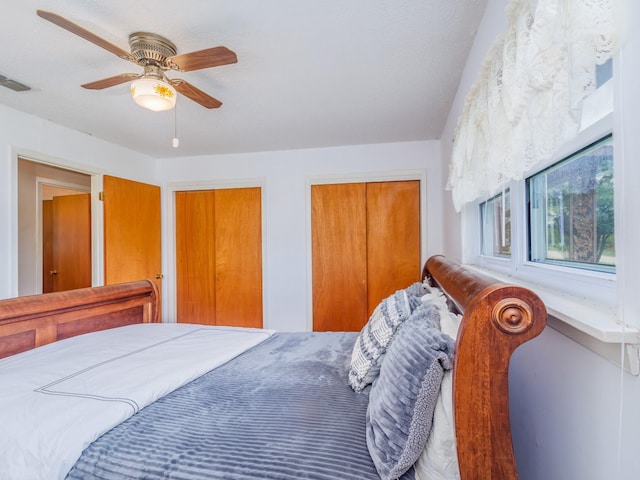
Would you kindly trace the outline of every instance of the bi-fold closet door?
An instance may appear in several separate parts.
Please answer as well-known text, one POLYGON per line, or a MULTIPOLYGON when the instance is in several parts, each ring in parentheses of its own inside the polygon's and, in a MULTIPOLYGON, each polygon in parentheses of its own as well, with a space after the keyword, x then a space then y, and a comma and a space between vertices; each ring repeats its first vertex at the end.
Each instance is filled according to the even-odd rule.
POLYGON ((380 301, 398 289, 403 288, 420 279, 420 182, 416 180, 404 181, 373 182, 311 185, 312 220, 312 257, 313 331, 359 331, 380 301))
POLYGON ((249 187, 175 192, 176 250, 176 276, 177 322, 250 327, 263 327, 262 284, 262 234, 261 187, 249 187))

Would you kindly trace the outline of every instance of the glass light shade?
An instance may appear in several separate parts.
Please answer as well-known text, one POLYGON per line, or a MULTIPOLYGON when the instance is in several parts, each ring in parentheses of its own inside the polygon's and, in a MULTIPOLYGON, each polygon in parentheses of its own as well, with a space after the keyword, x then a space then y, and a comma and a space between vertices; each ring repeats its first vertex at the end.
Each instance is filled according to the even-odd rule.
POLYGON ((161 80, 150 78, 143 78, 131 82, 131 91, 133 99, 137 104, 144 108, 154 111, 158 111, 169 110, 175 107, 177 94, 173 86, 161 80))

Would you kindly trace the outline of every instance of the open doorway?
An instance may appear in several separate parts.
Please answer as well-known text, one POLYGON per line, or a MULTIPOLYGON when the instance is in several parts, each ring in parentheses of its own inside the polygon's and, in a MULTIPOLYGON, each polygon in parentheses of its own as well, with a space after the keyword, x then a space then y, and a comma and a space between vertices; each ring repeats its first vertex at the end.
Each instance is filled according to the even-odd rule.
POLYGON ((63 290, 91 285, 91 175, 25 159, 18 158, 18 295, 26 295, 42 293, 46 291, 63 290), (69 267, 61 266, 58 262, 66 262, 69 267), (53 224, 58 222, 59 226, 54 228, 53 224))

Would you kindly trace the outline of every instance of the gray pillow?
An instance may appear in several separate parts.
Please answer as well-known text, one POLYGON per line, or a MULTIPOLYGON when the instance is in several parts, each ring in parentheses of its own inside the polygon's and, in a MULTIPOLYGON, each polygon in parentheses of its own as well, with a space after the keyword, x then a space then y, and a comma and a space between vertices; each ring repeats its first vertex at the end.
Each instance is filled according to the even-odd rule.
POLYGON ((382 480, 396 479, 412 467, 425 447, 430 432, 435 407, 444 371, 452 368, 453 361, 454 343, 451 337, 442 333, 439 328, 440 309, 431 304, 424 304, 419 306, 401 326, 386 353, 377 378, 371 388, 366 420, 367 424, 366 436, 369 452, 382 480))
POLYGON ((353 349, 349 372, 349 384, 357 393, 373 382, 378 375, 382 358, 388 346, 395 335, 398 328, 409 316, 411 312, 409 301, 405 290, 398 290, 392 295, 384 299, 376 308, 356 339, 353 349))

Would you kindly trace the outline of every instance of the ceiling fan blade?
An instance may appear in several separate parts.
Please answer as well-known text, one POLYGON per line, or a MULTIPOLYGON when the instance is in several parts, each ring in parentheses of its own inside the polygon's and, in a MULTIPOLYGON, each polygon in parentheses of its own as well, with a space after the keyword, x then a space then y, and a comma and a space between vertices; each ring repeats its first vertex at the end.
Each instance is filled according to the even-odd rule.
POLYGON ((182 71, 190 71, 207 68, 230 64, 237 63, 237 57, 234 52, 223 46, 219 46, 184 54, 177 55, 167 58, 166 63, 172 69, 182 71))
POLYGON ((142 76, 142 74, 127 73, 103 79, 89 83, 81 85, 84 88, 88 89, 99 90, 110 87, 125 83, 134 79, 142 76))
POLYGON ((212 97, 184 80, 178 79, 173 79, 169 82, 175 87, 175 89, 180 93, 206 108, 210 109, 219 108, 223 103, 212 97))
POLYGON ((37 15, 75 34, 116 55, 121 58, 137 63, 133 56, 127 51, 109 42, 86 29, 72 22, 57 14, 42 10, 37 10, 37 15))

